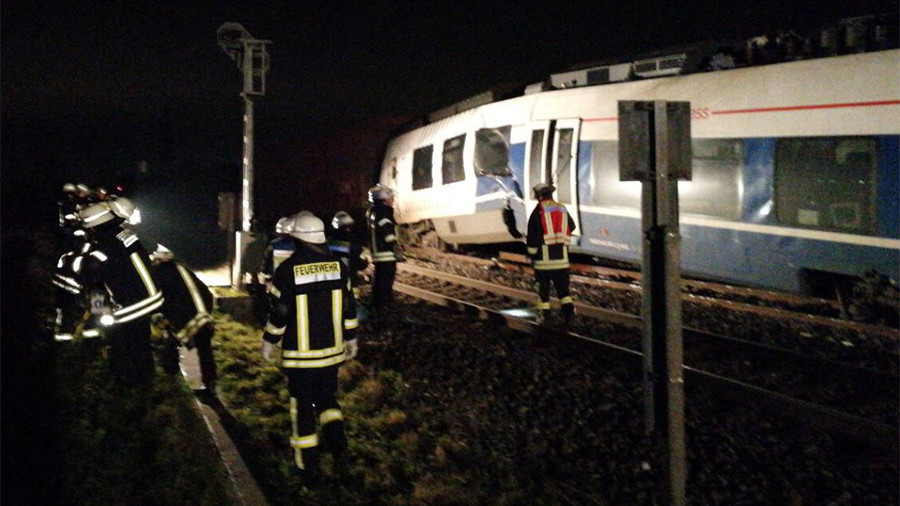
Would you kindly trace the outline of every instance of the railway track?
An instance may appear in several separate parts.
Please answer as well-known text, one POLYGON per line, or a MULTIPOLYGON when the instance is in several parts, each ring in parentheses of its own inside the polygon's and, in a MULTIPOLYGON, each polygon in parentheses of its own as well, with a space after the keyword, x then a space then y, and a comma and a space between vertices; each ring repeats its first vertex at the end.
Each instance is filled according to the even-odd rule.
MULTIPOLYGON (((825 320, 829 326, 897 339, 900 335, 898 329, 853 321, 841 317, 841 308, 838 301, 814 297, 690 279, 684 279, 682 283, 685 300, 692 304, 704 306, 722 306, 733 312, 753 313, 769 319, 820 324, 825 320)), ((571 283, 585 287, 630 292, 639 295, 641 290, 641 273, 633 270, 574 263, 571 266, 571 283)), ((466 262, 487 267, 493 267, 533 277, 530 263, 524 255, 501 251, 496 257, 490 259, 461 255, 449 255, 459 262, 466 262)), ((427 261, 435 257, 428 252, 420 249, 415 253, 427 261)))
MULTIPOLYGON (((686 327, 683 334, 686 387, 690 393, 694 388, 769 409, 779 414, 876 447, 896 448, 898 440, 897 417, 898 381, 895 375, 841 361, 686 327)), ((641 363, 642 319, 634 314, 578 302, 576 320, 570 329, 534 325, 530 309, 535 298, 532 291, 518 287, 505 285, 494 280, 486 281, 409 263, 400 264, 395 290, 438 304, 457 308, 477 318, 503 321, 513 329, 563 342, 632 362, 638 367, 641 363)))

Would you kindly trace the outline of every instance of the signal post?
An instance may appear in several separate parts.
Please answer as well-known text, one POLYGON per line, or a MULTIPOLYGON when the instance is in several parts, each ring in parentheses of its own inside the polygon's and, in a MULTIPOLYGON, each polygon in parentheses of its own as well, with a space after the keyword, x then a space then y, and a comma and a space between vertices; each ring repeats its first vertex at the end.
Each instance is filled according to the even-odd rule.
POLYGON ((619 147, 620 181, 642 181, 641 205, 643 241, 642 286, 644 408, 646 430, 664 440, 667 469, 667 489, 669 505, 685 505, 685 486, 686 476, 684 430, 684 399, 680 252, 678 198, 678 180, 691 180, 691 164, 690 103, 662 101, 619 101, 619 147))
POLYGON ((265 95, 266 74, 269 69, 269 57, 265 46, 272 41, 254 39, 241 24, 235 23, 224 23, 217 29, 217 43, 236 63, 243 76, 243 89, 241 95, 245 104, 242 165, 243 169, 242 187, 241 230, 236 235, 231 281, 234 287, 240 286, 241 258, 245 247, 250 242, 251 220, 253 212, 254 99, 265 95))

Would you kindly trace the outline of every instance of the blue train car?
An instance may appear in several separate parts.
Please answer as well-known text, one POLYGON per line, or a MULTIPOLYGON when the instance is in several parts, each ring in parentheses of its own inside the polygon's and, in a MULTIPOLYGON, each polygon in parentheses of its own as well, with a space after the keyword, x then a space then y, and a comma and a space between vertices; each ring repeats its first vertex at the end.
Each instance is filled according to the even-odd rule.
MULTIPOLYGON (((792 292, 806 292, 811 285, 876 271, 897 280, 900 269, 900 85, 900 51, 894 49, 684 75, 666 61, 685 59, 683 54, 632 63, 604 67, 605 84, 557 88, 531 87, 519 97, 471 102, 389 141, 379 181, 395 189, 397 222, 422 230, 432 230, 445 243, 462 245, 510 242, 525 231, 528 214, 535 204, 528 190, 541 180, 557 186, 556 199, 566 204, 579 226, 571 244, 574 252, 636 263, 641 260, 640 183, 619 181, 618 146, 618 101, 635 100, 689 101, 692 119, 692 180, 679 182, 682 271, 687 275, 792 292), (652 69, 646 79, 635 79, 637 73, 652 69), (608 76, 628 75, 615 83, 608 76)), ((588 82, 596 68, 555 76, 569 83, 588 82)))

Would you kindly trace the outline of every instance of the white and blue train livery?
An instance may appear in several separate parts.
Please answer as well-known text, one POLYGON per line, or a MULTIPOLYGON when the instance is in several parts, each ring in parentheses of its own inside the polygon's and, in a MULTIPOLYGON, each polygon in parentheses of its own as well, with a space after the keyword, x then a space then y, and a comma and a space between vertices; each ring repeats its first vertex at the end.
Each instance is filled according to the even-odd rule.
POLYGON ((542 180, 557 186, 556 198, 567 206, 578 226, 571 251, 635 263, 641 261, 640 183, 619 181, 618 144, 618 101, 689 101, 691 105, 692 180, 679 182, 682 271, 687 275, 799 293, 820 282, 861 275, 872 269, 897 280, 900 263, 900 50, 893 49, 741 68, 549 90, 527 88, 523 95, 470 107, 396 136, 387 146, 379 181, 396 190, 395 215, 398 223, 431 227, 444 243, 460 245, 511 242, 524 233, 528 214, 535 204, 529 189, 542 180))

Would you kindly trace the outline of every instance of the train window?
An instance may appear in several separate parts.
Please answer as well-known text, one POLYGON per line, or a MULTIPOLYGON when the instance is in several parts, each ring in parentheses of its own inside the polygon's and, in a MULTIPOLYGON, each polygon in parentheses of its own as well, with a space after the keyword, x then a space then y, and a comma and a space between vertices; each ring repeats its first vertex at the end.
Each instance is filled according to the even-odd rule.
MULTIPOLYGON (((695 139, 692 143, 692 181, 679 181, 679 213, 700 215, 735 221, 741 217, 741 186, 743 167, 743 141, 734 139, 695 139)), ((587 183, 591 204, 616 208, 641 209, 641 183, 636 181, 620 181, 617 143, 613 141, 592 142, 591 178, 587 183)))
POLYGON ((558 130, 557 156, 556 175, 554 180, 557 191, 558 199, 563 202, 572 202, 571 185, 571 180, 574 172, 572 151, 572 147, 574 131, 572 128, 562 128, 558 130))
POLYGON ((875 204, 876 163, 877 143, 875 139, 866 137, 803 137, 778 139, 776 149, 774 179, 776 217, 780 223, 809 228, 874 235, 877 228, 875 204))
POLYGON ((499 128, 489 128, 481 129, 476 132, 475 139, 474 167, 477 175, 509 176, 513 173, 509 167, 510 127, 506 126, 499 128))
POLYGON ((465 178, 463 159, 463 153, 465 134, 454 138, 449 139, 444 142, 442 158, 442 184, 448 184, 461 181, 465 178))
POLYGON ((412 185, 413 190, 427 189, 432 187, 432 162, 433 146, 429 145, 415 150, 413 158, 412 185))
POLYGON ((591 204, 616 208, 639 209, 641 204, 641 183, 637 181, 620 181, 619 166, 618 146, 616 141, 593 141, 591 145, 591 178, 584 182, 590 187, 586 189, 590 196, 591 204))
POLYGON ((743 173, 744 148, 742 139, 693 139, 692 144, 692 176, 690 181, 679 181, 679 213, 707 216, 734 221, 740 220, 741 214, 741 193, 743 173))
POLYGON ((529 160, 529 188, 532 188, 543 180, 543 173, 542 169, 543 165, 543 158, 544 130, 534 130, 532 133, 529 160))

